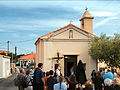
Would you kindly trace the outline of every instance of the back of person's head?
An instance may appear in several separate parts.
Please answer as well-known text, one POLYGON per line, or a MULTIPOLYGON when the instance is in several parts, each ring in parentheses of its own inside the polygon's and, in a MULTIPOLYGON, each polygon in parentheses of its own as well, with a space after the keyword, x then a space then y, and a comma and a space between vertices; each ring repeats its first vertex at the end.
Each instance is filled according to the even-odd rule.
POLYGON ((102 69, 100 69, 100 72, 102 72, 102 69))
POLYGON ((114 75, 115 71, 113 68, 111 71, 114 75))
POLYGON ((54 73, 53 70, 50 70, 49 73, 51 75, 55 74, 54 73))
POLYGON ((49 72, 46 72, 46 76, 49 76, 50 75, 49 72))
POLYGON ((24 69, 22 67, 20 70, 20 73, 24 73, 24 69))
POLYGON ((100 72, 97 72, 97 75, 99 78, 102 77, 100 72))
POLYGON ((118 78, 114 78, 113 80, 113 84, 116 85, 120 85, 120 79, 118 78))
POLYGON ((76 77, 74 73, 72 76, 71 74, 70 81, 74 83, 76 82, 76 77))
POLYGON ((34 69, 34 66, 32 66, 31 69, 34 69))
POLYGON ((107 71, 107 72, 111 72, 109 68, 107 71))
POLYGON ((61 84, 64 80, 64 78, 65 77, 61 76, 59 78, 60 86, 60 90, 61 88, 61 84))
POLYGON ((66 82, 69 82, 70 80, 66 75, 65 78, 66 82))
POLYGON ((95 72, 95 70, 91 71, 94 72, 95 72))
POLYGON ((38 66, 39 67, 43 66, 43 63, 39 63, 38 66))
POLYGON ((59 77, 59 82, 60 82, 64 81, 64 77, 62 76, 59 77))
POLYGON ((26 75, 29 75, 30 74, 30 70, 27 70, 26 73, 26 75))
POLYGON ((108 78, 104 80, 105 87, 106 86, 111 86, 112 82, 112 80, 108 78))

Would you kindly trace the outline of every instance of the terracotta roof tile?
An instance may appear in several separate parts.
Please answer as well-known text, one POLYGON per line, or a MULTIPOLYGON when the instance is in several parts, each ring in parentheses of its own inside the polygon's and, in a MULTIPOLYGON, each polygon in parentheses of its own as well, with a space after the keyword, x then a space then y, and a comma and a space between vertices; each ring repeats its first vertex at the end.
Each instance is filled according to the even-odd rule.
POLYGON ((0 50, 0 54, 1 53, 9 54, 8 53, 7 51, 0 50))
POLYGON ((60 30, 65 28, 71 25, 72 24, 68 24, 68 25, 63 27, 51 32, 40 37, 41 38, 45 36, 49 35, 60 30))
POLYGON ((17 59, 20 59, 18 60, 23 59, 35 59, 36 55, 37 54, 28 54, 23 56, 17 59))

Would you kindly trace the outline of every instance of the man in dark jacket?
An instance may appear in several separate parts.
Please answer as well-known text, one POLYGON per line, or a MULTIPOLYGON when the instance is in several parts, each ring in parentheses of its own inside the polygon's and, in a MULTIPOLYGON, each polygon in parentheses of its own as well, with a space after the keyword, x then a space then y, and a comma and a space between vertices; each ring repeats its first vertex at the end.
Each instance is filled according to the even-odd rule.
POLYGON ((55 90, 53 88, 54 84, 58 83, 57 82, 57 80, 54 76, 53 78, 54 74, 53 70, 50 70, 49 75, 50 73, 50 76, 47 80, 47 87, 48 89, 46 90, 55 90))
POLYGON ((42 70, 43 66, 43 65, 44 64, 40 63, 39 62, 38 67, 35 71, 34 76, 35 74, 35 78, 36 90, 44 90, 44 83, 45 83, 44 79, 44 75, 42 70))

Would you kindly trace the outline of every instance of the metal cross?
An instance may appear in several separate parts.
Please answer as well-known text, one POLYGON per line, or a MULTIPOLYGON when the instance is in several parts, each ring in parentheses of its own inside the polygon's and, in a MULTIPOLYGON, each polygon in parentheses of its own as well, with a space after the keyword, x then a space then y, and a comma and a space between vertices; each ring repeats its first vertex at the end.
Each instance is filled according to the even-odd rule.
POLYGON ((53 57, 52 59, 57 59, 57 63, 59 63, 59 60, 63 58, 64 57, 60 57, 59 55, 59 51, 57 49, 57 57, 53 57))
POLYGON ((88 10, 87 6, 85 10, 87 11, 88 10))

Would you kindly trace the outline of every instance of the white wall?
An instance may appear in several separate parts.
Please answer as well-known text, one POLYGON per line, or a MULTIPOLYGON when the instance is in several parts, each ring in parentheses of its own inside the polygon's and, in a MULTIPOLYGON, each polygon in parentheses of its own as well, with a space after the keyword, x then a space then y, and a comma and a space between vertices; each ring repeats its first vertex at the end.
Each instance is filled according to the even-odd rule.
MULTIPOLYGON (((57 50, 59 50, 60 54, 60 58, 61 56, 63 57, 65 55, 78 55, 77 63, 78 62, 80 61, 78 60, 82 60, 83 63, 86 63, 86 74, 88 79, 92 78, 91 77, 91 73, 93 69, 96 69, 96 61, 91 58, 88 53, 89 47, 89 42, 44 42, 44 71, 48 71, 52 69, 54 70, 54 66, 53 63, 57 62, 54 60, 49 60, 48 58, 56 57, 57 55, 57 50)), ((62 67, 61 70, 64 76, 64 59, 62 59, 61 62, 62 67)))
POLYGON ((10 75, 10 58, 0 57, 0 69, 1 73, 0 74, 0 78, 4 78, 10 75))

